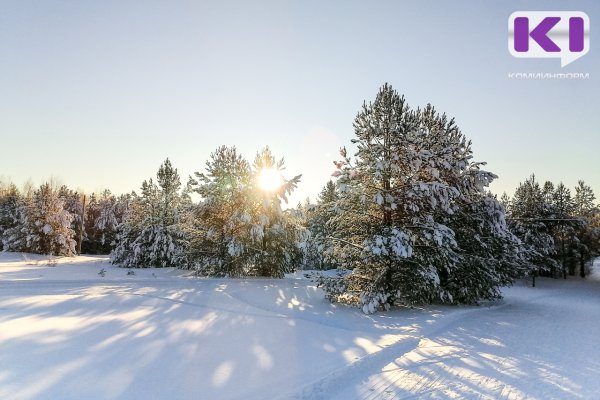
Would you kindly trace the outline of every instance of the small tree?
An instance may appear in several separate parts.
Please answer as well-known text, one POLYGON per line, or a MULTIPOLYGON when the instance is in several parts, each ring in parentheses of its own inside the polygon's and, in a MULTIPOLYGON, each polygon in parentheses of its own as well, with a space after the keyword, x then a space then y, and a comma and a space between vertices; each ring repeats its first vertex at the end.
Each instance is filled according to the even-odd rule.
POLYGON ((112 251, 118 228, 122 221, 126 209, 130 200, 130 195, 122 195, 118 197, 114 196, 108 189, 100 193, 94 193, 89 196, 89 200, 86 206, 85 229, 86 235, 83 242, 82 251, 89 254, 108 254, 112 251))
POLYGON ((330 238, 335 236, 337 229, 334 218, 335 216, 335 204, 339 197, 338 191, 334 182, 329 180, 317 198, 317 204, 306 207, 307 220, 306 224, 310 234, 310 238, 307 246, 312 264, 312 268, 321 269, 327 269, 336 268, 337 266, 331 256, 330 238))
POLYGON ((63 185, 58 189, 58 195, 62 201, 64 209, 72 216, 72 220, 70 228, 75 232, 73 238, 77 243, 81 240, 85 240, 87 236, 83 223, 82 218, 84 210, 83 198, 84 194, 69 189, 67 186, 63 185))
POLYGON ((28 208, 26 220, 27 238, 27 247, 31 252, 41 254, 71 256, 75 253, 75 233, 71 227, 73 216, 65 209, 63 201, 49 183, 45 183, 34 193, 32 201, 28 208))
POLYGON ((223 276, 267 276, 282 277, 284 273, 292 269, 294 262, 299 260, 298 238, 299 224, 293 212, 286 212, 281 209, 281 202, 287 200, 287 196, 296 186, 301 176, 287 180, 283 177, 284 163, 283 159, 277 161, 267 147, 258 153, 252 166, 233 148, 222 146, 213 153, 207 164, 205 173, 195 173, 195 179, 190 179, 189 188, 201 196, 202 200, 196 210, 193 225, 195 239, 191 247, 191 255, 200 274, 223 276))
MULTIPOLYGON (((554 219, 554 212, 551 205, 545 202, 544 198, 551 198, 552 194, 544 193, 533 175, 518 186, 510 204, 509 223, 510 230, 519 238, 522 244, 522 249, 521 253, 528 269, 528 275, 533 276, 535 286, 535 276, 542 272, 555 271, 558 265, 552 257, 556 252, 554 239, 550 233, 549 223, 554 219)), ((547 190, 550 186, 545 185, 547 190)))
POLYGON ((284 159, 276 160, 269 148, 266 147, 257 153, 253 165, 252 173, 253 195, 253 211, 252 226, 250 230, 251 249, 253 253, 251 274, 259 276, 283 277, 284 273, 293 271, 296 262, 299 258, 299 251, 298 247, 300 224, 294 217, 293 212, 284 212, 281 207, 282 201, 287 202, 287 196, 296 188, 301 176, 299 175, 287 180, 283 176, 285 165, 284 159), (267 178, 273 182, 265 182, 265 176, 271 176, 267 178))
POLYGON ((574 275, 575 271, 575 261, 574 252, 577 246, 578 238, 577 240, 575 229, 577 222, 573 217, 575 209, 575 203, 568 188, 567 189, 561 181, 557 186, 552 196, 552 208, 556 222, 552 226, 551 231, 553 235, 556 248, 556 252, 561 265, 564 279, 569 275, 574 275))
POLYGON ((588 261, 592 260, 600 254, 600 210, 598 206, 594 204, 595 196, 590 186, 586 185, 584 181, 580 180, 575 190, 574 205, 574 216, 578 219, 578 223, 575 229, 577 238, 576 249, 576 254, 579 264, 579 274, 583 279, 586 275, 585 267, 588 261))
POLYGON ((245 238, 250 227, 252 209, 250 199, 251 176, 250 165, 237 151, 235 147, 221 146, 211 154, 210 160, 206 162, 206 169, 205 173, 195 172, 195 178, 190 178, 188 185, 191 191, 200 195, 202 199, 200 203, 193 212, 194 217, 190 225, 192 240, 190 248, 190 257, 194 263, 194 268, 201 274, 212 276, 231 276, 235 277, 245 275, 245 267, 248 263, 248 254, 246 247, 245 238))
POLYGON ((176 267, 185 268, 187 264, 187 239, 183 227, 183 220, 186 210, 184 198, 180 192, 181 183, 177 172, 168 159, 161 166, 157 174, 157 184, 151 179, 143 182, 139 196, 134 193, 131 205, 127 211, 116 236, 116 246, 111 254, 112 262, 127 267, 176 267))
POLYGON ((2 193, 0 193, 0 245, 4 251, 23 252, 28 251, 27 244, 27 230, 26 226, 27 222, 28 199, 22 196, 17 188, 14 184, 10 184, 2 188, 2 193))

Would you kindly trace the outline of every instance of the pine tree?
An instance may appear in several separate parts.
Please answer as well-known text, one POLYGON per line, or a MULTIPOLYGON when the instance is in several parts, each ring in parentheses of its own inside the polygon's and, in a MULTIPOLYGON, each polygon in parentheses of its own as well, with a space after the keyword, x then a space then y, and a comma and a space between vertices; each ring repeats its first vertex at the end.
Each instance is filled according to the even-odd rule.
POLYGON ((509 195, 505 192, 501 195, 500 204, 504 207, 505 213, 508 213, 509 211, 511 200, 509 195))
POLYGON ((543 199, 551 199, 554 194, 548 192, 550 186, 545 184, 546 192, 542 191, 533 174, 529 179, 519 185, 510 204, 509 223, 510 230, 519 238, 522 244, 522 254, 529 271, 529 275, 533 277, 535 286, 535 276, 542 272, 551 272, 557 269, 558 265, 552 256, 556 253, 554 240, 550 232, 551 222, 556 217, 551 205, 543 199))
POLYGON ((245 245, 245 236, 250 228, 251 214, 252 210, 250 200, 251 176, 250 165, 237 151, 235 147, 221 146, 211 154, 210 160, 206 162, 206 173, 195 172, 195 178, 190 178, 188 185, 190 190, 200 195, 202 200, 194 212, 194 219, 190 226, 193 231, 190 256, 194 261, 195 268, 200 274, 212 276, 228 276, 237 277, 245 275, 245 267, 249 263, 245 245))
POLYGON ((112 262, 121 266, 141 268, 152 267, 175 267, 184 268, 188 265, 186 253, 188 240, 182 226, 185 212, 185 202, 180 192, 181 184, 177 171, 167 159, 161 166, 157 174, 157 184, 151 179, 143 182, 140 196, 134 194, 130 207, 125 214, 124 220, 119 227, 116 237, 116 244, 111 256, 112 262))
POLYGON ((336 268, 337 266, 331 256, 332 250, 329 245, 329 238, 333 237, 337 230, 334 219, 335 213, 334 207, 339 196, 337 188, 333 181, 329 180, 318 196, 317 203, 306 206, 306 225, 310 233, 310 237, 307 243, 306 253, 309 260, 309 268, 316 269, 329 269, 336 268))
POLYGON ((27 206, 26 199, 20 194, 18 188, 13 184, 8 184, 5 186, 3 185, 0 191, 0 246, 4 251, 23 252, 27 251, 27 232, 25 226, 27 219, 27 206))
POLYGON ((572 218, 575 208, 575 203, 572 198, 569 189, 565 187, 561 181, 556 187, 552 195, 552 208, 556 222, 552 226, 551 231, 554 238, 556 249, 556 254, 561 265, 564 279, 567 279, 567 273, 574 276, 575 270, 575 261, 574 253, 578 240, 575 233, 575 228, 577 221, 572 218))
POLYGON ((27 231, 27 247, 30 252, 41 254, 71 256, 75 254, 75 241, 74 237, 75 233, 71 227, 73 219, 73 217, 68 211, 64 209, 64 202, 59 196, 57 191, 53 189, 50 183, 46 183, 41 185, 39 189, 34 192, 32 201, 27 210, 26 217, 25 227, 27 231))
POLYGON ((254 275, 268 277, 283 277, 284 273, 293 271, 296 263, 301 258, 298 246, 301 228, 298 220, 295 219, 292 212, 283 212, 282 207, 282 201, 287 202, 287 197, 296 187, 302 176, 298 175, 287 181, 283 176, 285 165, 284 159, 276 160, 269 148, 266 147, 257 153, 253 164, 252 175, 253 190, 250 192, 254 195, 253 202, 253 208, 255 212, 252 219, 252 226, 250 231, 251 247, 253 251, 253 267, 250 273, 254 275), (260 182, 264 174, 274 174, 279 182, 277 188, 261 187, 260 182))
POLYGON ((82 251, 87 254, 108 254, 112 251, 118 228, 123 220, 123 216, 131 197, 128 195, 123 195, 117 198, 109 190, 105 190, 99 194, 94 193, 89 196, 89 200, 86 206, 85 229, 86 235, 82 247, 82 251))
POLYGON ((554 195, 556 188, 555 190, 554 184, 550 181, 546 181, 543 186, 542 191, 542 199, 546 207, 550 207, 551 209, 554 199, 554 195))
POLYGON ((354 123, 356 137, 353 141, 358 149, 354 161, 348 156, 345 147, 341 151, 342 161, 336 163, 340 198, 335 202, 337 234, 332 240, 335 257, 343 269, 351 269, 353 273, 341 278, 322 278, 318 280, 331 300, 361 304, 364 312, 372 312, 380 306, 386 308, 394 302, 413 304, 437 300, 454 302, 453 294, 460 294, 456 301, 470 302, 499 295, 498 286, 510 282, 511 273, 506 271, 515 261, 508 251, 517 241, 503 224, 504 211, 496 200, 485 196, 484 189, 496 176, 480 169, 481 163, 473 163, 470 144, 452 121, 429 105, 422 110, 411 111, 404 99, 387 84, 382 87, 373 103, 364 104, 354 123), (487 243, 463 249, 457 241, 457 234, 450 226, 460 226, 467 237, 483 221, 489 227, 479 230, 494 237, 485 242, 491 242, 501 250, 500 255, 509 257, 489 267, 493 272, 477 268, 492 260, 490 252, 481 250, 487 243), (458 222, 459 218, 468 214, 474 208, 483 212, 476 220, 458 222), (470 268, 475 269, 471 275, 458 267, 467 260, 470 268), (477 275, 477 290, 462 290, 473 282, 473 275, 477 275))
POLYGON ((83 208, 84 208, 83 201, 83 194, 77 192, 70 189, 67 186, 63 185, 58 189, 58 195, 63 202, 63 208, 72 215, 72 220, 70 228, 75 232, 73 238, 78 242, 80 238, 85 239, 86 237, 86 233, 82 222, 83 208))
POLYGON ((446 223, 454 231, 459 248, 458 253, 460 260, 450 269, 449 273, 440 272, 443 287, 446 291, 446 295, 452 301, 462 303, 472 303, 482 299, 493 300, 501 298, 500 287, 510 285, 515 278, 525 275, 527 271, 520 256, 521 246, 520 242, 510 231, 505 219, 505 210, 501 203, 497 201, 494 195, 481 193, 470 198, 468 202, 464 202, 456 213, 449 218, 446 223))
POLYGON ((190 179, 189 187, 203 199, 196 209, 193 227, 195 239, 192 244, 192 257, 199 273, 207 275, 240 277, 249 275, 282 277, 284 273, 292 269, 301 256, 298 246, 300 235, 300 223, 292 211, 282 211, 281 203, 299 182, 300 176, 287 180, 283 177, 284 159, 277 161, 268 148, 258 153, 252 166, 234 149, 223 146, 211 154, 211 160, 207 161, 205 173, 195 173, 195 179, 190 179), (271 188, 260 188, 260 182, 265 173, 271 174, 270 179, 280 179, 280 183, 271 188))
POLYGON ((595 196, 590 186, 586 185, 584 181, 580 180, 575 190, 574 205, 574 216, 578 219, 578 223, 575 229, 577 238, 576 249, 576 254, 579 264, 579 273, 583 279, 586 275, 585 267, 587 262, 600 255, 600 208, 594 202, 595 196))

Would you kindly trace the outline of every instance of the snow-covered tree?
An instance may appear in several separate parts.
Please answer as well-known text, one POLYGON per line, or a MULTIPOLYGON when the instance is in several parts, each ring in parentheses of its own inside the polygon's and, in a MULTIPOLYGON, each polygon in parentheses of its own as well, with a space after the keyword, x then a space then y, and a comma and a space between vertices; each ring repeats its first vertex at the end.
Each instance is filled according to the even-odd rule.
POLYGON ((85 222, 85 237, 82 246, 82 252, 89 254, 109 254, 112 250, 118 227, 123 220, 123 216, 130 200, 130 195, 122 195, 118 197, 114 195, 107 189, 100 193, 93 193, 90 195, 86 205, 85 222))
POLYGON ((447 219, 446 223, 455 233, 456 240, 459 246, 458 254, 461 259, 448 272, 440 271, 442 286, 446 291, 448 296, 456 302, 465 303, 471 303, 481 299, 493 300, 501 297, 500 287, 510 285, 514 279, 528 273, 520 254, 522 247, 520 241, 510 232, 505 217, 505 209, 492 194, 481 194, 471 197, 468 201, 464 202, 454 215, 447 219))
POLYGON ((576 250, 576 255, 579 265, 579 272, 581 277, 586 277, 586 263, 591 260, 600 255, 600 209, 594 202, 595 196, 590 186, 586 185, 584 181, 580 180, 575 190, 574 205, 574 215, 578 222, 575 228, 577 237, 576 250))
POLYGON ((554 239, 556 250, 556 254, 562 268, 563 277, 566 279, 567 273, 574 275, 576 261, 574 255, 577 245, 578 240, 576 236, 575 228, 578 223, 578 221, 572 217, 575 210, 575 203, 568 188, 561 182, 556 187, 552 195, 552 200, 551 207, 553 214, 553 218, 549 223, 551 232, 554 239))
POLYGON ((479 168, 483 164, 473 162, 470 144, 451 120, 440 114, 431 106, 413 112, 391 86, 386 84, 380 90, 374 102, 363 105, 354 122, 357 152, 354 159, 348 156, 345 148, 341 149, 342 160, 336 164, 338 168, 333 175, 338 177, 339 199, 335 202, 337 234, 333 239, 334 255, 341 267, 353 272, 341 278, 319 278, 331 300, 361 304, 365 312, 371 312, 380 306, 387 307, 394 302, 413 303, 436 301, 459 301, 472 302, 482 298, 498 297, 497 287, 510 281, 511 274, 504 265, 514 263, 508 249, 516 242, 503 223, 503 210, 496 200, 485 195, 484 189, 496 176, 479 168), (457 234, 450 226, 459 226, 467 232, 479 232, 493 237, 467 249, 461 248, 457 234), (490 252, 480 250, 492 241, 509 259, 494 263, 490 252), (473 208, 484 212, 467 222, 457 222, 458 218, 471 212, 473 208), (480 288, 461 290, 473 282, 475 274, 480 288), (472 273, 465 273, 458 267, 467 260, 472 273), (488 270, 476 269, 488 262, 492 263, 488 270), (488 226, 478 228, 482 222, 488 226))
POLYGON ((552 185, 544 184, 545 190, 541 189, 533 174, 532 176, 519 185, 511 201, 509 209, 509 228, 520 240, 522 244, 522 254, 530 274, 533 278, 540 273, 554 271, 559 267, 552 255, 556 254, 555 243, 550 231, 555 215, 551 204, 547 203, 545 199, 552 199, 552 185))
POLYGON ((25 222, 25 226, 27 233, 27 249, 31 252, 41 254, 72 256, 75 252, 75 246, 76 242, 74 238, 75 233, 71 227, 73 217, 68 211, 64 209, 64 201, 60 198, 58 192, 48 183, 44 183, 34 193, 31 203, 27 207, 25 222))
POLYGON ((337 230, 334 219, 335 213, 334 206, 339 197, 337 188, 334 182, 330 179, 319 194, 316 204, 310 204, 304 207, 305 211, 306 225, 310 235, 305 251, 308 267, 314 269, 330 269, 338 267, 330 256, 331 251, 329 238, 333 237, 337 230))
POLYGON ((0 186, 0 249, 7 251, 22 252, 27 250, 27 230, 25 226, 27 219, 27 200, 20 194, 18 188, 13 184, 8 184, 0 186))
POLYGON ((192 226, 194 239, 191 248, 191 255, 200 274, 237 277, 246 275, 279 277, 292 268, 294 261, 298 259, 298 224, 292 212, 282 211, 281 204, 296 186, 300 176, 287 180, 283 177, 284 161, 275 159, 268 148, 258 153, 252 166, 232 147, 220 146, 211 156, 204 173, 197 172, 189 184, 190 190, 200 195, 202 199, 195 212, 195 217, 192 226))
MULTIPOLYGON (((183 268, 187 267, 187 239, 182 224, 187 202, 180 190, 181 184, 177 169, 173 168, 168 158, 161 166, 157 174, 157 184, 151 179, 143 182, 140 195, 134 194, 130 205, 119 228, 115 240, 115 247, 111 255, 112 263, 126 267, 176 267, 183 268)), ((109 220, 100 223, 113 223, 109 220)))
POLYGON ((574 275, 579 264, 580 276, 585 277, 585 263, 600 253, 600 223, 596 224, 598 209, 594 202, 595 197, 591 188, 582 181, 579 181, 575 191, 575 197, 571 196, 571 191, 561 182, 557 186, 547 180, 541 189, 533 175, 519 186, 510 204, 509 217, 511 230, 521 239, 526 250, 523 254, 528 262, 532 272, 556 277, 559 270, 565 279, 570 275, 574 275))
POLYGON ((82 221, 82 217, 84 208, 83 201, 83 194, 68 188, 66 185, 62 185, 58 190, 58 195, 63 202, 64 208, 72 217, 71 228, 74 232, 74 239, 78 243, 80 239, 86 239, 86 233, 82 221))
MULTIPOLYGON (((541 198, 544 203, 547 210, 551 210, 552 206, 554 200, 555 188, 554 184, 550 181, 546 181, 543 186, 541 190, 542 190, 542 196, 541 198)), ((534 179, 534 175, 532 175, 531 179, 534 179)), ((551 211, 547 211, 547 213, 551 213, 551 211)))
POLYGON ((298 246, 302 232, 299 222, 292 211, 282 211, 282 201, 287 202, 287 196, 296 188, 301 176, 299 175, 287 180, 283 176, 285 165, 284 159, 277 160, 267 146, 256 154, 252 170, 252 191, 253 209, 250 233, 251 244, 249 247, 253 253, 251 275, 261 276, 282 277, 284 273, 293 271, 297 262, 301 258, 298 246))
POLYGON ((191 228, 193 230, 190 255, 194 262, 196 270, 201 274, 215 276, 241 276, 245 274, 244 269, 248 262, 244 239, 250 226, 252 209, 250 200, 251 176, 250 164, 237 152, 236 147, 221 146, 211 154, 210 159, 206 163, 206 169, 205 173, 195 172, 195 178, 190 178, 188 186, 194 192, 200 195, 202 201, 195 210, 191 228))
POLYGON ((506 214, 507 212, 508 214, 511 201, 510 196, 505 192, 504 191, 500 199, 500 203, 504 208, 506 214))

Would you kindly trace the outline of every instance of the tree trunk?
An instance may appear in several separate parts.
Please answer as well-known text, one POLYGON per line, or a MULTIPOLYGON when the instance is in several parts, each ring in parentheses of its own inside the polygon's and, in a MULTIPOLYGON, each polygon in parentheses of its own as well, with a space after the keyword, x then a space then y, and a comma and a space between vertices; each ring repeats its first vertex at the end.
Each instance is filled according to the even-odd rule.
POLYGON ((82 245, 84 228, 85 214, 86 199, 86 195, 83 195, 82 209, 81 216, 81 222, 78 241, 77 252, 80 256, 82 245))
POLYGON ((265 262, 266 246, 267 242, 266 241, 266 235, 263 234, 262 240, 261 251, 261 257, 260 276, 262 277, 266 277, 270 276, 269 271, 267 271, 267 267, 265 262))
POLYGON ((561 238, 561 245, 562 267, 563 279, 567 280, 567 273, 566 258, 565 249, 564 238, 561 238))
POLYGON ((570 252, 568 260, 569 260, 569 275, 571 276, 575 276, 576 272, 576 267, 577 261, 573 253, 571 252, 570 252))
MULTIPOLYGON (((386 209, 386 201, 384 197, 384 201, 382 206, 383 210, 383 221, 385 226, 391 226, 392 224, 392 212, 390 209, 386 209)), ((386 198, 391 188, 390 180, 387 176, 384 179, 384 190, 385 194, 384 194, 386 198)))

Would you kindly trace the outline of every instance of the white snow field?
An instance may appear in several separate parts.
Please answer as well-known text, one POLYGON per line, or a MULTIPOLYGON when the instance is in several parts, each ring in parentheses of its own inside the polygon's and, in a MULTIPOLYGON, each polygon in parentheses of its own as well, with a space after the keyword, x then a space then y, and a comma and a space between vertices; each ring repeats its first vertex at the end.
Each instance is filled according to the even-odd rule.
POLYGON ((155 269, 135 270, 135 275, 127 275, 128 270, 112 267, 106 257, 83 256, 59 259, 15 253, 0 253, 0 399, 435 399, 456 398, 479 399, 600 399, 600 280, 593 276, 584 280, 572 277, 568 280, 539 279, 537 288, 526 287, 524 281, 505 291, 505 300, 488 307, 456 307, 432 306, 421 309, 400 309, 368 316, 355 309, 332 305, 324 300, 322 292, 298 273, 283 279, 200 279, 186 276, 184 271, 155 269))

